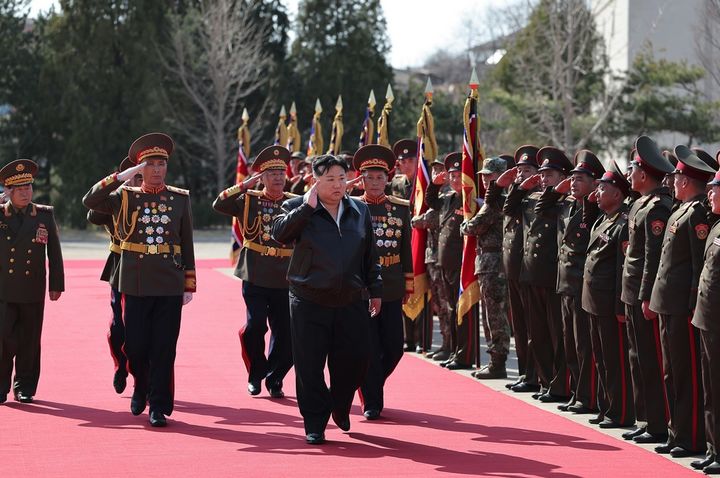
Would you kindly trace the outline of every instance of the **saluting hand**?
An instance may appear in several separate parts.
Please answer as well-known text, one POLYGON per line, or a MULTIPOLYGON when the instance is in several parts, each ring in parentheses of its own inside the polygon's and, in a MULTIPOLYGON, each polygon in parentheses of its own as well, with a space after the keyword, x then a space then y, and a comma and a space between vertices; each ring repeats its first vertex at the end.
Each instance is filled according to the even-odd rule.
POLYGON ((356 187, 356 186, 361 189, 364 189, 363 178, 365 178, 361 175, 360 175, 355 178, 346 182, 346 191, 348 192, 352 191, 352 189, 356 187))
POLYGON ((304 197, 304 202, 314 209, 317 207, 318 203, 317 188, 317 184, 313 184, 309 190, 304 197))
POLYGON ((8 195, 5 193, 7 192, 4 192, 0 193, 0 204, 4 204, 8 199, 8 195))
POLYGON ((432 179, 433 184, 437 185, 441 185, 445 184, 447 176, 447 173, 448 172, 444 171, 439 173, 432 179))
POLYGON ((518 167, 514 167, 506 171, 501 174, 496 181, 496 185, 503 189, 508 187, 514 182, 518 174, 518 167))
POLYGON ((243 189, 246 190, 253 188, 258 182, 260 179, 262 175, 262 173, 255 173, 249 178, 243 181, 242 186, 243 189))
POLYGON ((587 197, 589 202, 596 203, 597 203, 598 197, 598 193, 597 189, 595 190, 593 190, 587 197))
POLYGON ((119 181, 123 181, 124 182, 129 180, 133 178, 137 174, 142 174, 146 165, 143 161, 140 163, 131 167, 126 170, 119 173, 117 177, 119 181))
POLYGON ((534 174, 520 183, 520 189, 525 190, 529 190, 533 189, 538 186, 541 182, 541 178, 540 174, 534 174))
POLYGON ((571 185, 571 178, 566 178, 554 187, 554 190, 558 193, 562 194, 566 194, 570 191, 571 185))

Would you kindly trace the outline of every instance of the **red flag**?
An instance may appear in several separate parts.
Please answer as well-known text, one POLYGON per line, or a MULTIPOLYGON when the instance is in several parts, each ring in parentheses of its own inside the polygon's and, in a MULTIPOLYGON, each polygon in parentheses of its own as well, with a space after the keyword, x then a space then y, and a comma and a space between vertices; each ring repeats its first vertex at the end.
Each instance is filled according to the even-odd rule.
MULTIPOLYGON (((233 217, 232 224, 232 238, 231 261, 233 265, 238 261, 239 253, 243 243, 243 237, 242 228, 237 218, 233 217)), ((242 138, 239 142, 237 163, 236 172, 236 185, 241 183, 249 176, 246 154, 242 138)))

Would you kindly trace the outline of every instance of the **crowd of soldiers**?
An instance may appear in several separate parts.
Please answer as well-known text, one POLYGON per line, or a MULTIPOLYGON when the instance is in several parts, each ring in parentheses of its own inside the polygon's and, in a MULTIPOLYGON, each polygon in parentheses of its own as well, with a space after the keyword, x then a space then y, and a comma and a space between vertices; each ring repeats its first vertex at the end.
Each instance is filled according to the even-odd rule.
MULTIPOLYGON (((241 279, 247 319, 239 334, 250 396, 260 395, 263 381, 271 398, 283 398, 283 377, 295 365, 300 410, 306 421, 307 443, 324 443, 324 428, 330 416, 342 430, 350 429, 348 393, 359 389, 364 418, 378 420, 384 407, 383 388, 405 351, 422 353, 449 370, 472 369, 477 346, 470 320, 459 321, 457 309, 464 235, 477 237, 475 270, 483 306, 482 323, 490 361, 471 374, 478 379, 506 379, 511 334, 514 338, 520 376, 506 387, 515 393, 530 393, 540 402, 558 402, 560 411, 593 415, 590 422, 602 428, 634 427, 622 437, 640 443, 657 443, 656 452, 679 457, 707 454, 691 465, 711 475, 720 473, 717 449, 720 440, 719 357, 720 330, 711 310, 720 302, 720 176, 717 160, 702 150, 680 146, 662 153, 650 137, 638 137, 627 163, 615 162, 607 169, 591 150, 578 151, 572 160, 559 148, 522 145, 513 154, 485 159, 478 174, 485 191, 474 218, 463 219, 462 154, 454 151, 431 163, 425 213, 412 218, 410 205, 418 172, 417 141, 405 138, 390 148, 372 144, 328 159, 326 155, 310 160, 277 144, 259 152, 245 181, 221 192, 212 208, 235 218, 241 227, 242 246, 234 275, 241 279), (311 338, 292 314, 292 297, 301 297, 328 309, 344 306, 349 299, 302 283, 309 267, 317 267, 311 250, 296 251, 285 224, 295 210, 328 210, 316 190, 322 160, 338 166, 344 197, 330 217, 342 237, 343 219, 350 208, 368 215, 373 257, 382 278, 370 282, 369 308, 368 353, 350 357, 335 350, 318 357, 297 346, 311 338), (424 256, 431 287, 429 309, 438 317, 442 342, 436 350, 424 350, 420 321, 405 316, 402 306, 413 291, 411 228, 428 230, 424 256), (346 371, 329 388, 313 367, 321 358, 346 371), (268 355, 264 350, 268 326, 271 334, 268 355)), ((173 369, 182 308, 196 290, 189 192, 164 183, 173 143, 165 134, 153 133, 137 139, 116 172, 95 184, 83 199, 91 223, 105 226, 111 238, 110 254, 101 278, 110 283, 113 318, 108 336, 115 367, 113 387, 123 393, 129 372, 135 380, 130 409, 137 416, 150 404, 150 424, 163 427, 173 408, 173 369)), ((45 254, 49 259, 51 300, 57 300, 64 289, 61 253, 51 207, 32 204, 32 182, 38 166, 30 160, 16 160, 0 170, 5 192, 0 218, 2 265, 0 273, 0 404, 12 388, 16 401, 31 402, 37 389, 45 283, 45 254)))

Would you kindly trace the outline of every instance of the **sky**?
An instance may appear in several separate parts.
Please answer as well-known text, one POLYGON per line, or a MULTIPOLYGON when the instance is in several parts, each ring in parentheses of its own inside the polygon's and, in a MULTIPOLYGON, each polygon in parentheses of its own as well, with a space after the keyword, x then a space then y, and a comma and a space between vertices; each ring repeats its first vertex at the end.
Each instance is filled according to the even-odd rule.
MULTIPOLYGON (((439 49, 445 49, 455 52, 461 51, 468 44, 468 32, 463 26, 467 18, 472 18, 477 28, 477 44, 488 38, 482 30, 482 25, 489 10, 510 3, 506 0, 381 0, 387 24, 388 35, 390 39, 391 49, 389 60, 394 68, 404 68, 410 66, 420 66, 429 55, 439 49)), ((31 0, 31 14, 46 10, 59 3, 55 0, 31 0)), ((297 11, 298 0, 284 0, 292 19, 297 11)))

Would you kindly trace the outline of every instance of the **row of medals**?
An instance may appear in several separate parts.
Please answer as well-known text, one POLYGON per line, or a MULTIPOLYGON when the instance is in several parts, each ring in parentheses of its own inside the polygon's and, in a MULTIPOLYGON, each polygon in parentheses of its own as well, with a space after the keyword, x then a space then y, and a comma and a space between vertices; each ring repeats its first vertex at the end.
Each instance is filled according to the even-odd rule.
MULTIPOLYGON (((387 211, 387 216, 372 216, 372 223, 375 234, 378 238, 376 244, 379 247, 393 248, 397 247, 398 241, 401 237, 402 233, 401 229, 403 222, 401 218, 396 218, 392 216, 390 205, 386 204, 387 211)), ((392 210, 396 210, 396 206, 392 206, 392 210)))
POLYGON ((147 234, 146 241, 149 244, 161 244, 165 242, 163 235, 169 235, 169 231, 164 228, 171 221, 170 217, 164 213, 172 210, 172 207, 163 203, 145 202, 143 208, 137 207, 142 210, 143 215, 138 218, 138 230, 140 234, 147 234))

